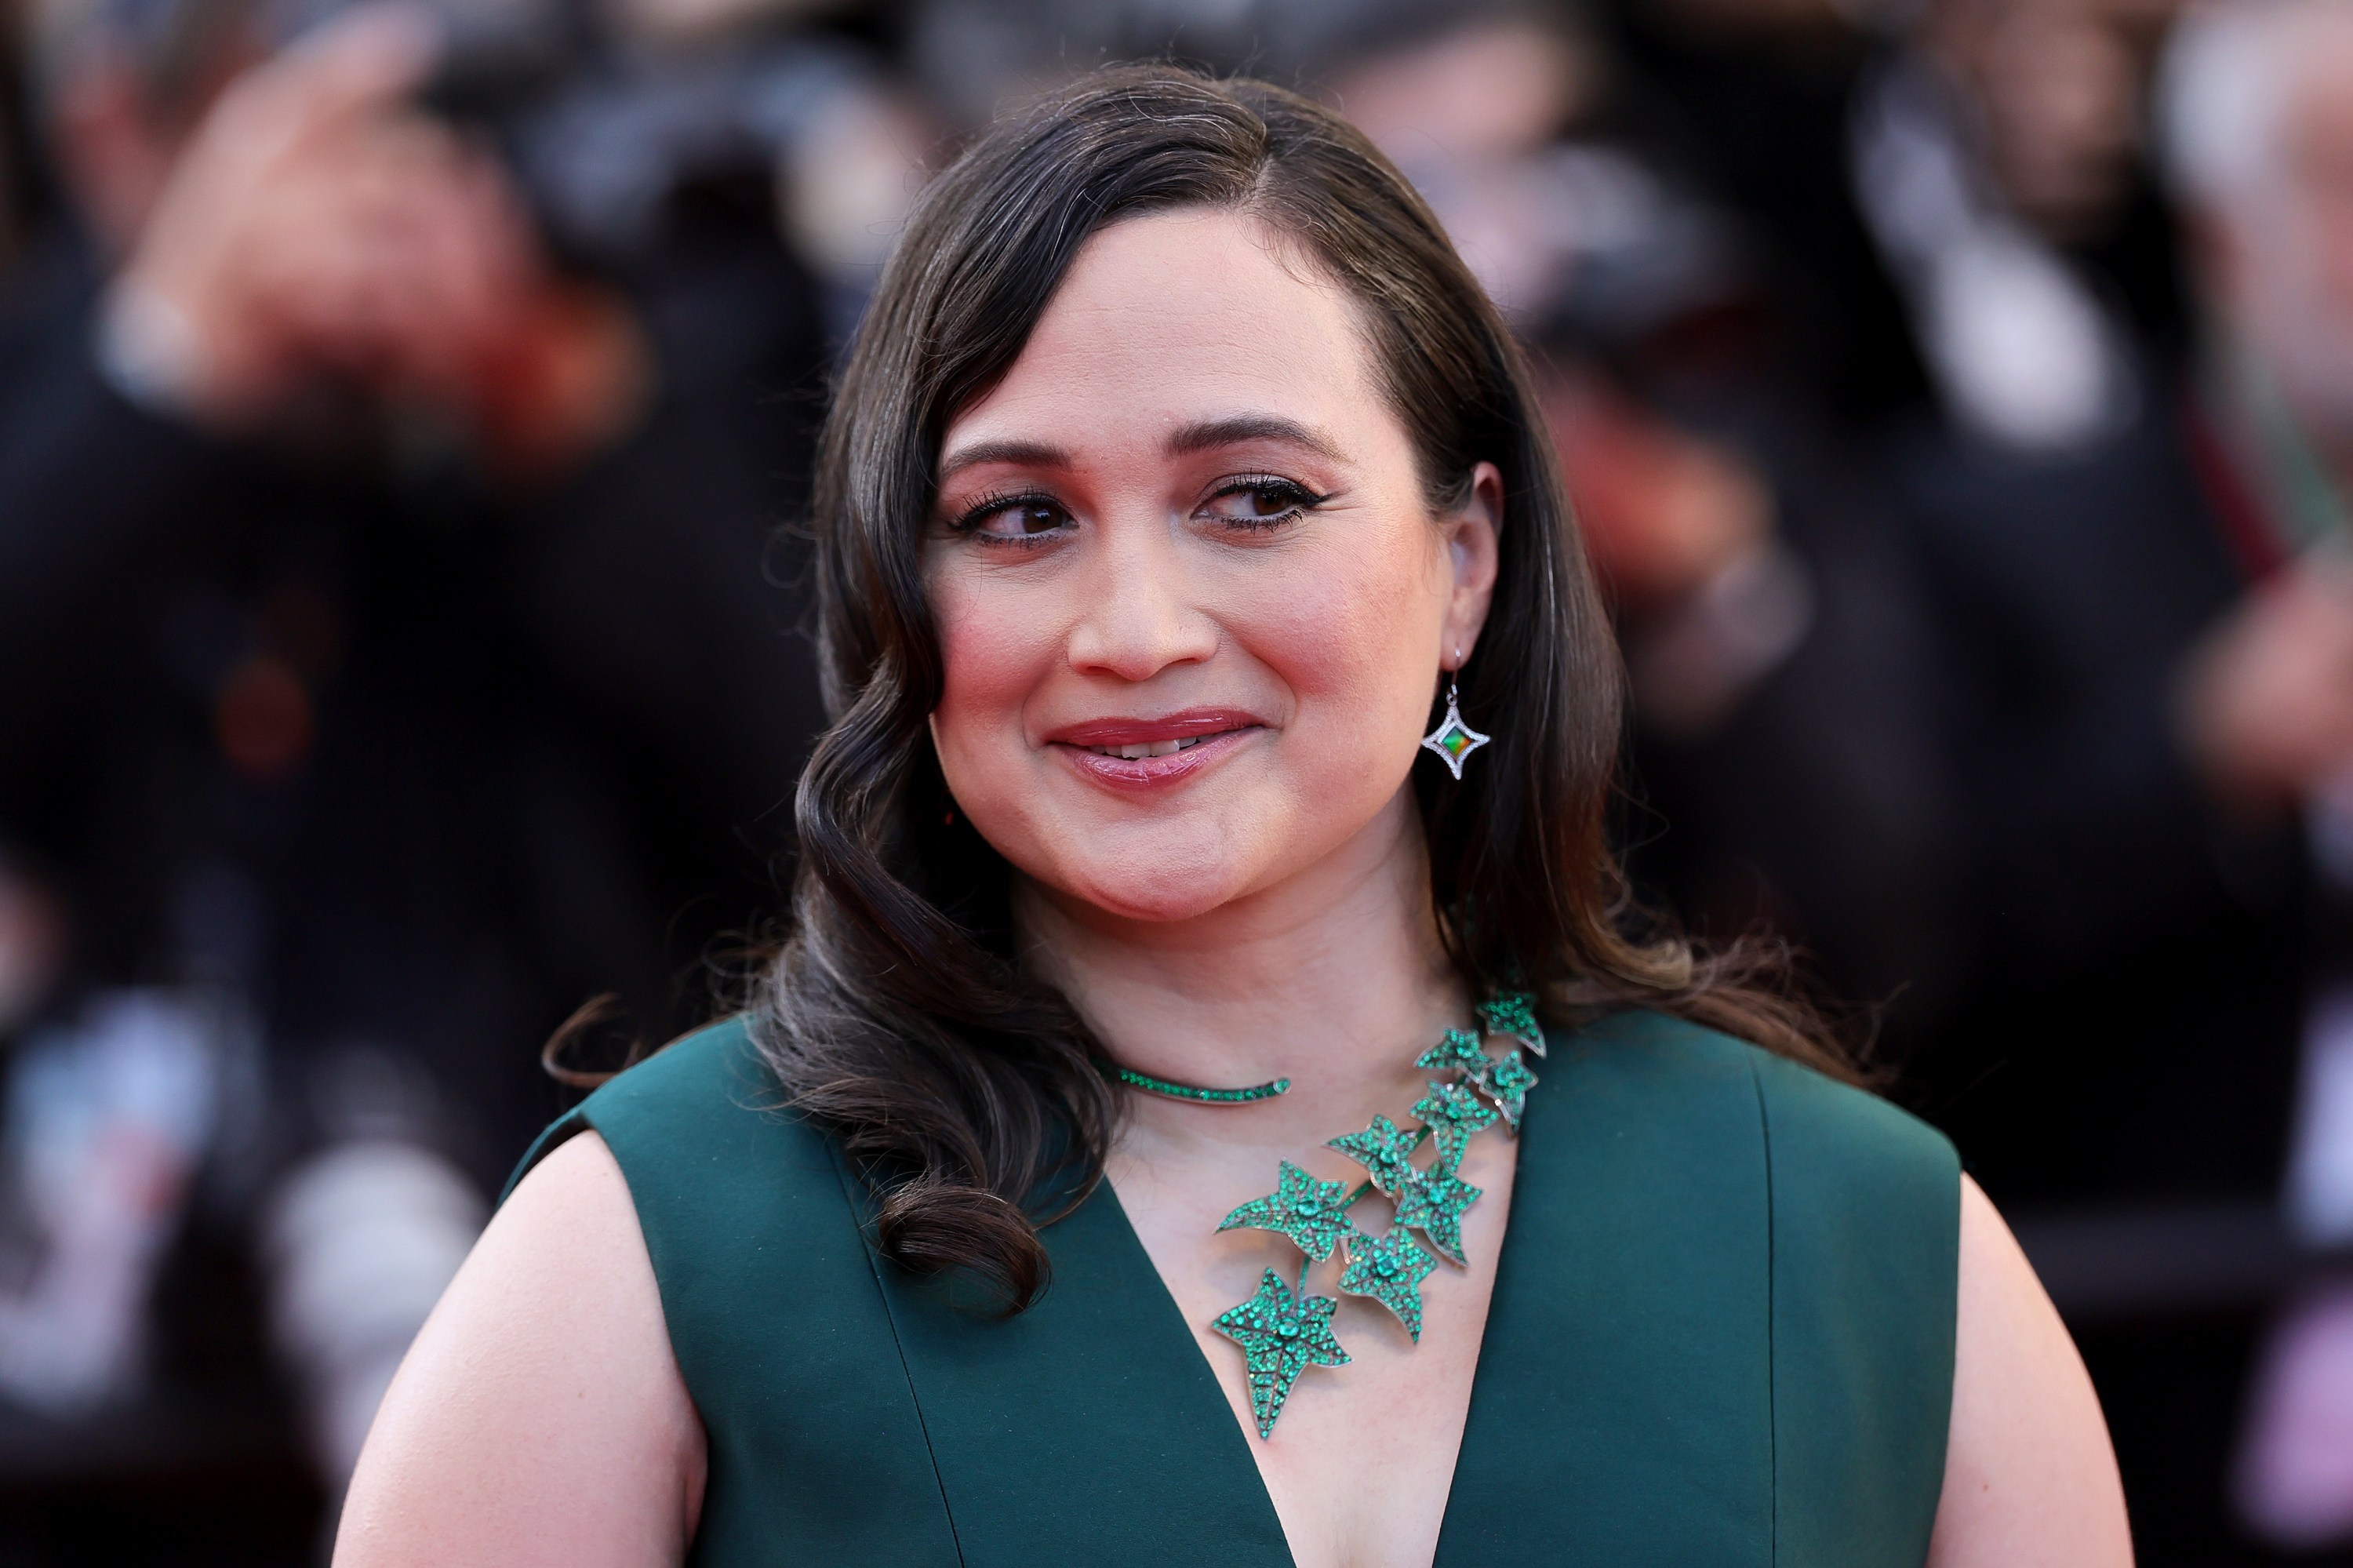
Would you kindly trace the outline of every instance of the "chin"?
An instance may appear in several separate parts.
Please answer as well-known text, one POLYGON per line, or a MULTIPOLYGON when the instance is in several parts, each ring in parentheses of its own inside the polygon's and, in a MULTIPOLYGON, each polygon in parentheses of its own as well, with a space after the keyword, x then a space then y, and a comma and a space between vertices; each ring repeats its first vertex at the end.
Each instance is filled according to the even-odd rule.
POLYGON ((1059 893, 1120 918, 1154 923, 1179 922, 1209 913, 1251 890, 1268 871, 1261 845, 1214 829, 1204 832, 1110 833, 1092 842, 1073 843, 1065 838, 1060 853, 1029 874, 1059 893))
POLYGON ((1164 863, 1153 867, 1132 860, 1085 867, 1063 867, 1053 880, 1060 892, 1119 918, 1156 924, 1179 922, 1210 913, 1247 891, 1248 881, 1227 868, 1212 869, 1164 863))
POLYGON ((1155 924, 1173 924, 1207 915, 1230 901, 1233 895, 1224 888, 1206 890, 1198 884, 1181 885, 1171 880, 1130 877, 1067 889, 1067 893, 1108 914, 1126 920, 1155 924))

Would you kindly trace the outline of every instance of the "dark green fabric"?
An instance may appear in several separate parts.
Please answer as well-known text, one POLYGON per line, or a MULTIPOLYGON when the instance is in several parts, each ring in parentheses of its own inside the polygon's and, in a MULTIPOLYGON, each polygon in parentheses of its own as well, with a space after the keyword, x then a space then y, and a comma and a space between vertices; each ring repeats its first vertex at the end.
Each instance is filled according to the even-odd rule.
MULTIPOLYGON (((1938 1497, 1950 1395, 1957 1236, 1957 1164, 1943 1139, 1889 1106, 1726 1037, 1654 1014, 1627 1014, 1554 1042, 1524 1128, 1510 1224, 1437 1562, 1453 1568, 1569 1563, 1918 1568, 1938 1497)), ((951 1290, 880 1265, 861 1239, 860 1194, 826 1139, 782 1112, 740 1020, 695 1034, 614 1080, 543 1138, 523 1168, 570 1132, 593 1126, 612 1148, 638 1206, 681 1371, 710 1433, 712 1480, 692 1562, 719 1568, 786 1563, 1282 1565, 1291 1559, 1241 1429, 1108 1185, 1047 1234, 1056 1280, 1043 1302, 1009 1322, 960 1308, 951 1290)))
POLYGON ((672 1348, 707 1432, 710 1476, 691 1563, 714 1565, 956 1563, 956 1543, 871 1261, 851 1216, 838 1163, 827 1144, 801 1125, 767 1109, 776 1096, 739 1023, 728 1022, 691 1035, 608 1083, 539 1139, 524 1168, 572 1132, 592 1126, 610 1148, 627 1180, 657 1277, 672 1348))

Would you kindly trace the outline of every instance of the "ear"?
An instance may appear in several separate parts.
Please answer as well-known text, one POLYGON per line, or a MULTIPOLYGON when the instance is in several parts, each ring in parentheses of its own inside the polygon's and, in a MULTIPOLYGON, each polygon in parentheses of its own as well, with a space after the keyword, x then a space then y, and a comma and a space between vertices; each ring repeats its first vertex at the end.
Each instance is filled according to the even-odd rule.
POLYGON ((1461 507, 1443 522, 1444 541, 1452 580, 1451 595, 1444 623, 1440 666, 1453 671, 1471 656, 1488 614, 1497 574, 1504 495, 1502 475, 1494 463, 1482 461, 1474 468, 1468 495, 1461 507))

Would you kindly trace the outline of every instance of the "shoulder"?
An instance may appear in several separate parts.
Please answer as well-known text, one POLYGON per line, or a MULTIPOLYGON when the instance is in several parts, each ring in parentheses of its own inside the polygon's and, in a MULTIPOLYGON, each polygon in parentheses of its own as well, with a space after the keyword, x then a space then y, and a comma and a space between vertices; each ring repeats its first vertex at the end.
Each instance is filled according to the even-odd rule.
POLYGON ((1669 1116, 1678 1104, 1711 1093, 1752 1098, 1776 1181, 1795 1181, 1810 1189, 1825 1183, 1864 1201, 1893 1197, 1931 1200, 1957 1226, 1959 1197, 1958 1157, 1946 1136, 1884 1098, 1724 1033, 1661 1012, 1630 1010, 1554 1036, 1554 1059, 1641 1080, 1669 1116))
POLYGON ((1886 1100, 1728 1035, 1658 1013, 1630 1012, 1567 1036, 1552 1055, 1607 1079, 1641 1083, 1643 1097, 1627 1103, 1668 1134, 1679 1157, 1725 1172, 1717 1191, 1727 1234, 1754 1234, 1765 1277, 1761 1325, 1771 1391, 1777 1538, 1785 1558, 1807 1562, 1920 1562, 1925 1555, 1943 1480, 1954 1380, 1962 1183, 1956 1151, 1943 1136, 1886 1100))
POLYGON ((1758 1146, 1777 1284, 1798 1294, 1779 1300, 1781 1313, 1810 1302, 1832 1314, 1848 1305, 1911 1325, 1925 1344, 1941 1343, 1949 1366, 1960 1236, 1961 1175, 1957 1152, 1944 1135, 1889 1101, 1748 1043, 1686 1021, 1654 1012, 1630 1012, 1608 1019, 1569 1037, 1574 1049, 1618 1058, 1620 1070, 1648 1076, 1660 1116, 1719 1129, 1727 1124, 1724 1107, 1743 1101, 1758 1146), (1719 1108, 1703 1123, 1699 1107, 1704 1100, 1719 1108))
POLYGON ((749 1018, 738 1014, 691 1033, 608 1081, 544 1134, 522 1163, 509 1193, 519 1194, 523 1177, 583 1131, 596 1131, 621 1177, 670 1313, 674 1341, 712 1314, 702 1308, 735 1300, 749 1285, 735 1275, 765 1265, 775 1255, 745 1243, 764 1238, 862 1268, 864 1255, 849 1187, 830 1139, 789 1107, 788 1097, 761 1054, 749 1018))
POLYGON ((691 1033, 607 1081, 568 1115, 553 1123, 527 1152, 508 1186, 511 1196, 526 1174, 578 1133, 593 1129, 600 1136, 642 1211, 670 1189, 703 1187, 756 1171, 764 1182, 788 1170, 830 1173, 830 1163, 822 1137, 788 1108, 787 1097, 759 1051, 748 1016, 739 1013, 691 1033))
POLYGON ((862 1226, 865 1199, 828 1134, 796 1111, 760 1051, 748 1020, 739 1015, 690 1034, 609 1081, 542 1137, 508 1202, 519 1201, 541 1168, 588 1130, 597 1134, 622 1181, 658 1291, 670 1351, 705 1415, 767 1396, 739 1375, 746 1364, 764 1363, 780 1379, 816 1373, 812 1367, 776 1359, 775 1302, 793 1302, 797 1319, 836 1339, 859 1334, 887 1349, 887 1331, 871 1332, 879 1308, 874 1267, 862 1226))
POLYGON ((2033 1564, 2129 1565, 2131 1549, 2121 1484, 2095 1393, 2072 1340, 2004 1223, 1974 1182, 1965 1182, 1961 1205, 1957 1330, 1949 1441, 1929 1568, 1972 1568, 2033 1564))
POLYGON ((474 1559, 486 1540, 501 1541, 502 1562, 594 1564, 679 1561, 699 1505, 704 1461, 702 1431, 666 1342, 661 1306, 619 1169, 594 1135, 569 1139, 523 1179, 493 1220, 410 1350, 375 1418, 344 1507, 335 1561, 349 1565, 474 1559), (603 1474, 606 1484, 583 1491, 577 1475, 603 1474), (582 1343, 600 1347, 593 1359, 578 1354, 582 1343))
POLYGON ((583 1119, 603 1130, 607 1123, 645 1122, 654 1127, 712 1126, 774 1118, 784 1105, 784 1093, 757 1047, 749 1014, 737 1013, 690 1033, 607 1081, 582 1104, 583 1119))

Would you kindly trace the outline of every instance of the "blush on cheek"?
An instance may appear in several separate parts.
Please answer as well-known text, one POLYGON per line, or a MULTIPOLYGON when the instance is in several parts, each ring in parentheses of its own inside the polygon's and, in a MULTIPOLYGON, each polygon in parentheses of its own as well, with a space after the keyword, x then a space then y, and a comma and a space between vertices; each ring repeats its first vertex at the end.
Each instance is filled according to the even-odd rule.
POLYGON ((1018 800, 1029 783, 1025 775, 1041 760, 1029 743, 1023 718, 1029 698, 1050 676, 1055 659, 1054 643, 1038 633, 1036 618, 1004 612, 987 602, 989 596, 952 584, 934 584, 933 597, 943 663, 943 693, 930 722, 948 788, 977 828, 989 837, 997 796, 1018 800))
POLYGON ((1380 718, 1408 708, 1418 717, 1424 705, 1424 690, 1435 677, 1451 579, 1436 568, 1443 565, 1443 546, 1423 519, 1362 519, 1366 525, 1347 548, 1321 552, 1313 570, 1289 574, 1252 603, 1240 639, 1250 652, 1272 667, 1309 707, 1321 705, 1377 727, 1380 718))

